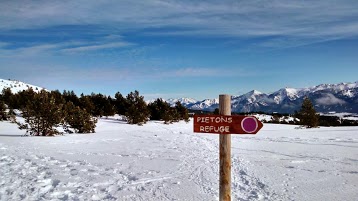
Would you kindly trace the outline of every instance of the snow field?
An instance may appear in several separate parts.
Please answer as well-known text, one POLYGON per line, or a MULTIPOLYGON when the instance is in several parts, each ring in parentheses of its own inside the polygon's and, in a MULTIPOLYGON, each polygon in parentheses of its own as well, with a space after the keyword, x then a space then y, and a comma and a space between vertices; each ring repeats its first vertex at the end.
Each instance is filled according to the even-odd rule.
MULTIPOLYGON (((193 133, 193 124, 182 122, 166 126, 161 122, 153 121, 143 126, 129 125, 113 117, 100 119, 95 134, 76 134, 53 137, 20 137, 24 132, 17 129, 16 125, 0 121, 0 200, 218 200, 218 135, 193 133)), ((349 127, 306 129, 295 129, 295 126, 266 124, 257 135, 232 135, 232 200, 353 200, 358 197, 358 127, 349 127)))

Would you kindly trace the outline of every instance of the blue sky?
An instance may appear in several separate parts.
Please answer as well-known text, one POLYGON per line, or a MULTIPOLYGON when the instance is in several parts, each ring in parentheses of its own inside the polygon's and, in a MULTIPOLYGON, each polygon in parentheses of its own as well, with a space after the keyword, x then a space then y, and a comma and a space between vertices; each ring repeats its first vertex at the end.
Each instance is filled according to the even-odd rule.
POLYGON ((131 91, 137 90, 148 99, 159 97, 166 98, 191 97, 197 99, 216 98, 223 93, 239 95, 254 89, 267 93, 286 87, 302 88, 324 83, 354 82, 358 80, 358 1, 354 0, 291 1, 218 1, 167 1, 157 0, 135 1, 95 1, 87 0, 65 1, 0 1, 0 79, 16 79, 53 90, 74 90, 77 94, 94 92, 113 95, 118 91, 125 95, 131 91))

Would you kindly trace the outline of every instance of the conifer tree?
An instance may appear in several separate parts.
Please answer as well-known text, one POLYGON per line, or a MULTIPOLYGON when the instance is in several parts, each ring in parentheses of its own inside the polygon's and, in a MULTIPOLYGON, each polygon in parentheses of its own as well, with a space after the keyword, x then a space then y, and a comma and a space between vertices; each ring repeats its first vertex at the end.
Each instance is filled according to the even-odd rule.
POLYGON ((127 118, 127 122, 130 124, 136 124, 140 125, 147 122, 150 114, 146 103, 144 100, 144 97, 139 95, 139 92, 136 90, 135 92, 131 92, 131 93, 127 95, 127 100, 128 106, 127 111, 125 115, 127 118))
POLYGON ((111 97, 110 96, 103 98, 103 115, 107 117, 109 116, 113 116, 116 112, 114 105, 115 104, 112 104, 113 101, 111 97))
MULTIPOLYGON (((106 112, 108 111, 105 111, 105 108, 106 106, 108 110, 110 104, 107 98, 103 95, 101 93, 97 94, 92 93, 90 97, 91 100, 94 105, 94 110, 92 114, 94 116, 100 117, 105 116, 109 116, 106 112)), ((111 110, 113 110, 112 108, 111 110)))
POLYGON ((168 114, 169 114, 170 119, 169 123, 178 122, 182 119, 181 118, 180 114, 177 109, 176 107, 171 107, 168 114))
POLYGON ((7 120, 8 118, 8 114, 6 112, 6 106, 4 102, 0 100, 0 121, 7 120))
POLYGON ((189 122, 189 115, 187 107, 186 109, 179 101, 177 102, 176 103, 175 108, 179 116, 179 120, 184 120, 185 122, 189 122))
POLYGON ((300 124, 305 126, 308 128, 313 128, 318 126, 319 120, 319 115, 317 115, 313 105, 309 98, 307 97, 305 97, 300 111, 299 110, 298 116, 300 120, 300 124))
POLYGON ((50 92, 51 96, 55 99, 55 102, 61 104, 65 104, 66 102, 65 98, 63 96, 60 92, 59 90, 55 90, 50 92))
POLYGON ((78 106, 80 105, 79 100, 79 99, 76 94, 75 94, 73 90, 72 91, 68 91, 64 90, 62 95, 63 97, 66 101, 67 102, 71 102, 75 105, 78 106))
POLYGON ((78 106, 76 106, 71 102, 67 102, 64 108, 65 113, 64 116, 64 125, 65 131, 70 132, 71 134, 71 130, 67 127, 67 125, 74 130, 75 133, 94 133, 97 121, 97 120, 90 115, 86 110, 82 109, 78 106))
POLYGON ((126 98, 122 96, 123 95, 119 92, 118 91, 115 95, 114 105, 115 105, 116 110, 117 114, 121 115, 125 115, 127 111, 128 104, 126 98))
POLYGON ((159 98, 157 99, 148 105, 148 108, 150 112, 150 119, 153 120, 163 120, 167 122, 171 120, 170 115, 170 105, 166 102, 159 98))
POLYGON ((219 108, 215 108, 215 111, 214 109, 213 114, 217 115, 221 114, 219 112, 219 108))
POLYGON ((17 106, 12 108, 14 108, 19 109, 25 107, 28 101, 31 100, 32 100, 36 93, 32 88, 27 88, 29 89, 21 91, 15 95, 17 100, 17 106))
POLYGON ((174 107, 170 107, 169 103, 166 102, 161 99, 158 99, 148 105, 149 110, 151 115, 150 114, 150 119, 153 120, 164 120, 164 123, 168 124, 169 123, 177 122, 181 120, 185 120, 187 123, 189 120, 188 110, 178 101, 178 103, 177 101, 174 107))
POLYGON ((22 109, 26 124, 19 124, 20 128, 26 128, 30 133, 30 135, 43 136, 50 136, 58 134, 57 130, 53 127, 61 123, 62 119, 62 104, 56 103, 55 98, 48 92, 42 89, 40 92, 34 95, 33 99, 28 101, 25 107, 22 109))
POLYGON ((94 113, 95 106, 94 105, 89 96, 84 96, 86 95, 81 94, 79 101, 80 101, 80 107, 85 110, 89 113, 93 115, 94 113))
POLYGON ((13 94, 10 88, 4 88, 2 91, 2 99, 6 105, 7 104, 10 108, 11 106, 11 101, 13 94))

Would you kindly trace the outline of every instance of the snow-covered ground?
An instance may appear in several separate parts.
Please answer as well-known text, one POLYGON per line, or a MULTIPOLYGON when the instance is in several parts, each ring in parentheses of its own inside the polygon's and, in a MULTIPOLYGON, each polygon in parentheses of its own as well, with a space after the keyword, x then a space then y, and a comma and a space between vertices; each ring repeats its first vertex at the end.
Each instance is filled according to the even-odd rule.
MULTIPOLYGON (((150 122, 143 126, 129 125, 112 118, 99 120, 95 134, 76 134, 53 137, 20 137, 25 131, 18 130, 15 124, 0 121, 0 200, 200 200, 218 200, 218 135, 193 133, 193 124, 182 122, 166 126, 161 122, 150 122)), ((356 200, 358 196, 358 127, 347 127, 304 129, 294 129, 297 126, 266 124, 257 135, 232 135, 232 200, 356 200)))
POLYGON ((342 119, 357 121, 358 121, 358 114, 353 113, 349 113, 343 112, 345 113, 331 113, 319 114, 322 116, 334 116, 338 117, 342 119))
MULTIPOLYGON (((273 116, 272 115, 264 114, 254 114, 256 115, 252 115, 255 116, 258 120, 262 121, 267 122, 269 122, 273 120, 273 116)), ((293 117, 287 116, 283 116, 278 119, 279 122, 285 122, 287 123, 295 121, 299 121, 298 119, 293 117)))

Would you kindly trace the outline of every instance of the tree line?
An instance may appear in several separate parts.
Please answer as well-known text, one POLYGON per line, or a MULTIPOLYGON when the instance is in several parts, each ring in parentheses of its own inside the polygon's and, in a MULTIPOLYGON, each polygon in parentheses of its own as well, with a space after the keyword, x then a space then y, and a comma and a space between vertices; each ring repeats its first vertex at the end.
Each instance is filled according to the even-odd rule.
POLYGON ((173 107, 161 99, 158 99, 153 102, 148 104, 144 101, 144 97, 140 95, 138 91, 131 92, 125 97, 118 91, 113 99, 111 96, 106 96, 100 93, 96 94, 86 95, 82 94, 78 97, 73 91, 63 91, 62 93, 57 90, 53 91, 42 90, 37 93, 32 88, 13 94, 9 88, 5 88, 0 95, 0 120, 7 120, 11 119, 18 124, 20 129, 25 129, 30 135, 43 136, 52 136, 60 133, 55 128, 61 126, 66 133, 94 133, 98 117, 108 116, 112 116, 116 114, 123 115, 129 124, 136 124, 140 125, 144 124, 149 120, 162 120, 167 124, 183 120, 189 122, 188 110, 178 101, 173 107), (25 122, 18 122, 14 117, 15 113, 15 109, 20 110, 25 122))
MULTIPOLYGON (((314 128, 320 126, 324 126, 328 127, 333 126, 358 126, 358 121, 346 119, 343 119, 337 116, 327 116, 321 115, 315 110, 314 106, 311 101, 308 97, 305 97, 300 110, 295 112, 292 116, 295 120, 287 122, 286 123, 291 124, 301 125, 308 128, 314 128)), ((278 114, 272 114, 273 118, 271 122, 273 123, 285 123, 285 122, 286 121, 280 122, 279 119, 282 115, 278 114)), ((283 116, 285 116, 289 115, 287 114, 283 116)))

